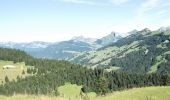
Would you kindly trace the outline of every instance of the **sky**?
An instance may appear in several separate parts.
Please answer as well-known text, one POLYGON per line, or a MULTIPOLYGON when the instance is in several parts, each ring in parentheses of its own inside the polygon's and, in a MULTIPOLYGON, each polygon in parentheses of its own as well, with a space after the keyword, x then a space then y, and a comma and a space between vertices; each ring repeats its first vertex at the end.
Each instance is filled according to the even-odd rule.
POLYGON ((146 28, 150 28, 151 30, 155 30, 162 26, 167 27, 165 26, 170 26, 170 0, 0 0, 0 41, 7 42, 5 41, 22 42, 41 41, 52 42, 61 41, 70 39, 75 36, 79 36, 82 35, 86 37, 97 38, 103 37, 113 31, 122 33, 122 35, 126 35, 126 32, 130 31, 134 29, 140 30, 146 28))

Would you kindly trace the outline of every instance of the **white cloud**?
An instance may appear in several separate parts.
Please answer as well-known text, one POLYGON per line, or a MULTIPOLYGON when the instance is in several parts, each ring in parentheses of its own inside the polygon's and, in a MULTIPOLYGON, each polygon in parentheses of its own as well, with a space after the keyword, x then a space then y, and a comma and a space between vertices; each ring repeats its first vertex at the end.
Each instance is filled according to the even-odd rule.
POLYGON ((144 16, 146 12, 147 12, 153 9, 159 5, 160 0, 147 0, 146 2, 142 3, 140 8, 138 10, 138 15, 136 16, 140 17, 144 16))
POLYGON ((61 1, 71 3, 81 4, 92 5, 106 6, 111 5, 120 5, 128 2, 129 1, 131 0, 59 0, 61 1))
POLYGON ((165 26, 165 27, 170 25, 170 19, 167 19, 169 15, 168 14, 168 9, 166 9, 167 5, 165 7, 166 2, 161 0, 146 0, 145 2, 141 3, 141 4, 137 10, 136 14, 137 15, 133 17, 131 21, 123 23, 123 25, 118 25, 112 29, 114 29, 122 32, 127 32, 134 29, 140 30, 146 28, 148 28, 152 30, 155 30, 163 26, 165 26))
POLYGON ((157 11, 157 15, 160 15, 168 13, 168 11, 166 10, 162 10, 158 12, 157 11))
POLYGON ((152 22, 152 20, 156 20, 156 17, 154 16, 154 12, 153 10, 157 8, 159 5, 160 7, 160 1, 162 0, 146 0, 146 1, 142 3, 137 11, 137 13, 133 21, 132 22, 131 28, 132 27, 139 29, 146 28, 151 28, 149 29, 154 30, 158 28, 160 24, 159 22, 157 20, 156 23, 159 23, 159 24, 156 24, 152 22), (149 13, 149 17, 148 15, 149 13))
POLYGON ((168 14, 168 10, 162 10, 157 12, 156 11, 155 18, 157 18, 161 19, 167 16, 168 14))
POLYGON ((161 6, 165 7, 170 6, 170 3, 165 3, 161 6))
POLYGON ((109 1, 115 5, 120 5, 128 2, 130 0, 111 0, 109 1))
POLYGON ((63 0, 61 1, 73 3, 82 4, 95 5, 96 3, 89 0, 63 0))

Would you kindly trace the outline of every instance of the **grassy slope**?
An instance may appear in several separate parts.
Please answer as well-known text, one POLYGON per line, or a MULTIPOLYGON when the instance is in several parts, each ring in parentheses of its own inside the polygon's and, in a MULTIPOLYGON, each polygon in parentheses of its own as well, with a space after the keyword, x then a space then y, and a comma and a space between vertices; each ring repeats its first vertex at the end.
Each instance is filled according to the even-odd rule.
MULTIPOLYGON (((111 66, 109 65, 111 61, 111 58, 120 58, 124 57, 128 54, 134 51, 138 51, 142 49, 146 50, 145 49, 147 48, 147 44, 146 47, 144 46, 141 47, 143 48, 139 48, 139 43, 143 41, 134 41, 132 42, 131 43, 127 45, 123 45, 119 47, 115 46, 116 45, 106 47, 102 49, 92 51, 83 53, 80 54, 71 59, 71 61, 75 61, 74 62, 83 64, 87 65, 91 67, 95 67, 99 66, 104 67, 102 66, 119 67, 121 68, 121 66, 111 66), (123 53, 123 54, 120 53, 124 52, 123 53), (120 54, 122 55, 119 55, 120 54)), ((157 70, 157 68, 161 63, 166 62, 165 58, 162 58, 162 60, 159 60, 152 65, 149 72, 148 73, 156 72, 157 70)), ((157 48, 162 49, 166 49, 168 48, 165 44, 161 43, 157 45, 157 48)), ((149 35, 145 35, 147 36, 145 37, 154 35, 156 34, 160 34, 160 32, 158 31, 153 31, 155 32, 151 32, 153 33, 149 35)), ((166 31, 164 35, 169 36, 169 40, 170 38, 170 30, 169 30, 167 31, 166 31)))
POLYGON ((144 88, 136 88, 125 91, 120 92, 116 92, 103 97, 98 97, 94 99, 95 100, 95 99, 98 100, 170 100, 170 87, 146 87, 144 88))
POLYGON ((108 65, 109 64, 112 57, 120 57, 120 58, 125 56, 127 54, 134 51, 138 51, 140 49, 136 46, 138 46, 138 42, 136 41, 132 42, 131 44, 122 46, 120 47, 115 46, 104 48, 105 49, 94 51, 96 50, 84 53, 81 54, 76 56, 75 58, 71 59, 71 61, 77 59, 77 57, 83 56, 78 60, 82 61, 80 60, 86 60, 84 59, 90 60, 86 63, 90 64, 94 65, 92 66, 94 67, 98 66, 98 64, 104 65, 108 65), (123 52, 124 52, 124 55, 118 56, 119 53, 123 52))
POLYGON ((149 73, 151 73, 156 72, 159 65, 164 62, 168 62, 167 61, 164 57, 166 56, 164 55, 170 54, 170 51, 165 52, 163 55, 161 55, 157 56, 156 59, 157 62, 152 66, 151 67, 149 73))
POLYGON ((24 70, 26 74, 26 70, 27 66, 25 66, 25 63, 15 63, 14 65, 13 61, 6 61, 0 60, 0 84, 2 84, 2 80, 4 82, 5 77, 8 76, 9 80, 13 80, 14 78, 14 80, 18 77, 16 76, 20 76, 25 77, 27 74, 22 75, 23 70, 24 70), (4 67, 6 65, 12 65, 17 67, 13 69, 3 69, 3 65, 4 67))
MULTIPOLYGON (((108 94, 105 96, 96 96, 96 94, 94 93, 89 93, 87 94, 88 98, 87 100, 170 100, 170 86, 165 86, 167 87, 152 87, 136 88, 122 91, 118 91, 113 93, 108 94)), ((78 97, 75 97, 75 94, 79 95, 78 91, 80 91, 80 86, 68 84, 62 86, 60 92, 63 91, 64 91, 65 95, 65 97, 57 96, 59 97, 47 96, 34 96, 22 95, 18 95, 10 97, 4 96, 0 96, 0 100, 82 100, 78 97), (72 97, 69 97, 70 96, 72 97)))
POLYGON ((149 73, 152 73, 157 71, 157 68, 159 65, 160 64, 163 62, 165 62, 165 58, 164 58, 160 55, 156 57, 156 61, 158 61, 152 66, 151 67, 149 73))
POLYGON ((60 95, 61 96, 62 96, 69 99, 70 100, 74 100, 78 98, 80 98, 80 91, 82 86, 78 86, 75 84, 66 83, 64 86, 60 86, 58 89, 58 91, 60 95))
POLYGON ((15 96, 10 97, 4 96, 0 96, 0 100, 67 100, 69 99, 65 99, 62 97, 58 97, 50 96, 52 97, 48 96, 37 96, 23 95, 17 95, 15 96))

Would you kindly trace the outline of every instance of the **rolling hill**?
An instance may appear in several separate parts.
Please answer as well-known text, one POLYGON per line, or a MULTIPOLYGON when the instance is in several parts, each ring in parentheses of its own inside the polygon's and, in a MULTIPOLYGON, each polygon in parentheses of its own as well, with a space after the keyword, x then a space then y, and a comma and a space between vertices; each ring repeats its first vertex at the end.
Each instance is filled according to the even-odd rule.
POLYGON ((104 71, 104 69, 97 68, 93 70, 83 66, 66 61, 60 60, 55 60, 35 58, 22 51, 13 49, 0 48, 0 60, 4 60, 3 61, 2 65, 6 64, 12 66, 16 66, 17 72, 15 72, 15 69, 1 69, 6 72, 11 72, 5 75, 9 76, 10 80, 5 79, 5 83, 0 85, 0 95, 13 95, 18 94, 39 95, 53 95, 51 96, 57 95, 60 90, 60 86, 64 85, 66 83, 76 84, 82 86, 81 90, 85 93, 90 92, 94 92, 100 95, 106 94, 106 93, 114 91, 126 89, 135 87, 154 86, 166 86, 170 84, 170 78, 169 74, 165 73, 161 74, 162 73, 151 73, 147 74, 131 73, 124 71, 120 72, 122 71, 113 72, 115 71, 107 72, 109 71, 104 71), (29 76, 23 76, 25 77, 20 76, 21 72, 20 68, 21 68, 20 64, 24 63, 22 62, 26 63, 21 66, 26 66, 25 73, 25 74, 29 76), (13 72, 13 77, 9 74, 13 72), (9 61, 13 61, 14 62, 9 62, 9 61))
MULTIPOLYGON (((31 56, 27 53, 23 51, 14 49, 0 48, 0 59, 2 62, 2 66, 5 62, 8 66, 15 66, 19 69, 17 73, 11 78, 10 74, 5 74, 11 79, 0 85, 0 95, 20 95, 24 94, 31 95, 49 95, 56 96, 66 90, 65 87, 61 87, 66 83, 71 83, 69 87, 75 84, 82 87, 77 88, 84 93, 94 92, 99 95, 104 95, 107 93, 120 90, 129 89, 136 87, 157 86, 170 86, 170 75, 169 77, 170 70, 169 65, 170 67, 170 30, 169 28, 163 29, 165 30, 160 29, 156 31, 151 31, 147 28, 140 31, 133 31, 129 36, 122 38, 116 42, 112 43, 101 48, 80 54, 71 60, 79 64, 74 63, 62 60, 58 60, 42 58, 35 58, 31 56), (20 65, 28 67, 24 69, 26 76, 22 77, 20 68, 22 68, 20 65), (88 66, 86 67, 79 65, 81 64, 88 66)), ((63 51, 62 48, 70 50, 76 50, 80 52, 77 46, 80 47, 80 44, 83 45, 81 49, 86 50, 83 48, 90 44, 82 41, 75 40, 71 40, 58 43, 61 44, 59 50, 63 51), (70 43, 75 45, 70 45, 70 43)), ((51 56, 52 56, 56 48, 56 46, 51 46, 51 48, 47 50, 47 53, 52 53, 51 56)), ((3 69, 3 71, 9 71, 12 73, 10 70, 3 69)), ((45 48, 46 50, 51 44, 45 48)), ((70 93, 68 90, 68 95, 70 93)))
POLYGON ((169 56, 170 58, 170 28, 168 27, 166 28, 159 28, 161 29, 155 31, 151 31, 147 28, 140 31, 135 31, 128 36, 119 40, 118 41, 107 46, 105 46, 96 50, 91 50, 93 51, 85 52, 80 54, 69 60, 80 64, 82 64, 87 65, 92 68, 99 67, 105 68, 109 70, 121 70, 131 72, 149 73, 156 72, 156 71, 162 73, 166 72, 170 72, 170 68, 168 66, 170 65, 169 60, 170 62, 169 56))

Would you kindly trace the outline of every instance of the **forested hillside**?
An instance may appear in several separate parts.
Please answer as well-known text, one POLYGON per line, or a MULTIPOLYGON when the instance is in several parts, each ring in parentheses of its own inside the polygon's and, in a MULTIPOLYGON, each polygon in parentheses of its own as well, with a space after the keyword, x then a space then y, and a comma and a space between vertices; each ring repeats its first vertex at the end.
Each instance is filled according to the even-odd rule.
POLYGON ((170 73, 170 58, 170 30, 168 27, 165 31, 160 29, 156 31, 151 31, 148 29, 143 29, 145 30, 135 32, 127 37, 124 38, 117 41, 117 42, 99 49, 97 50, 92 51, 83 53, 76 56, 73 59, 69 60, 78 63, 87 65, 94 68, 96 67, 100 67, 105 68, 112 70, 120 70, 129 72, 144 73, 151 73, 155 72, 162 73, 170 73))
POLYGON ((17 80, 9 81, 8 81, 0 86, 0 94, 12 95, 13 94, 41 94, 54 95, 58 95, 57 87, 65 84, 63 83, 70 82, 79 85, 83 85, 82 91, 85 92, 93 91, 99 94, 104 94, 108 92, 118 90, 135 87, 152 86, 161 86, 170 85, 170 76, 167 74, 161 74, 157 73, 149 74, 141 74, 129 73, 121 71, 115 72, 113 71, 109 72, 105 71, 102 69, 94 69, 94 70, 83 67, 80 65, 71 63, 67 61, 61 61, 44 59, 40 59, 34 58, 26 54, 25 52, 13 49, 10 49, 0 48, 0 60, 12 61, 17 62, 25 62, 25 64, 31 66, 35 66, 32 68, 27 69, 27 73, 32 75, 24 78, 18 77, 17 80))

